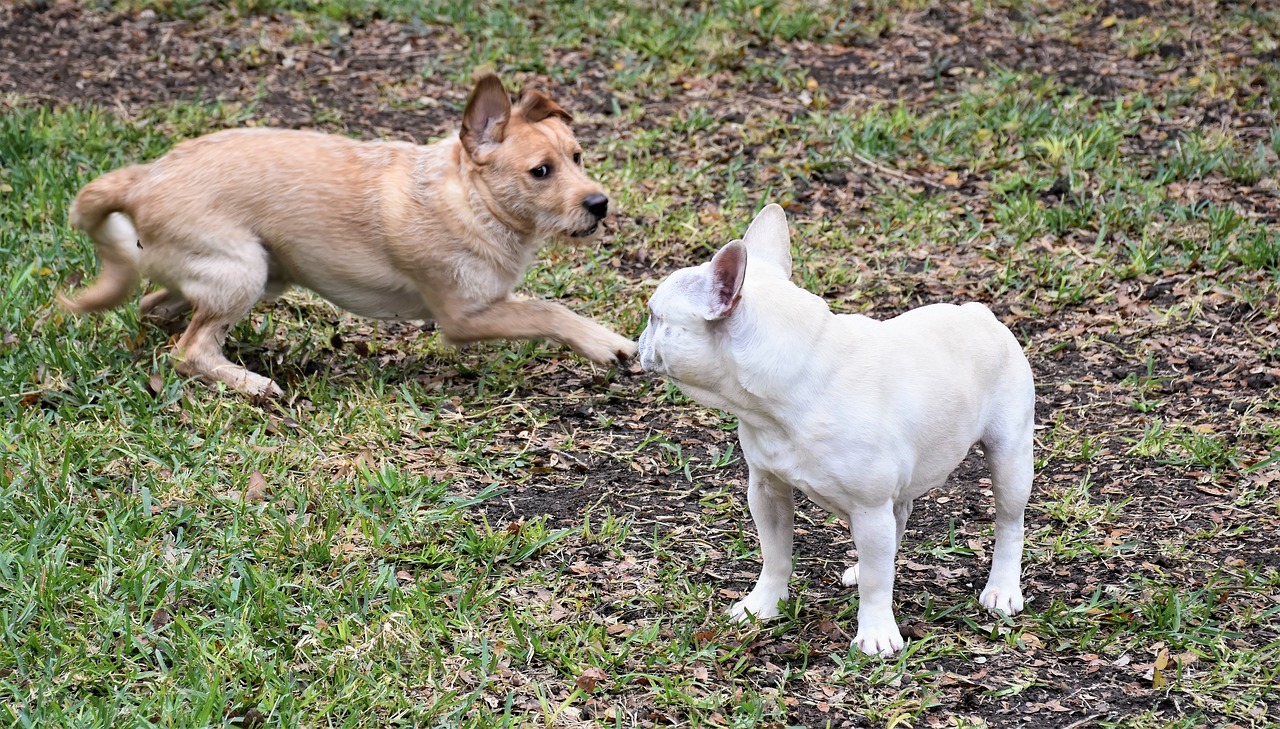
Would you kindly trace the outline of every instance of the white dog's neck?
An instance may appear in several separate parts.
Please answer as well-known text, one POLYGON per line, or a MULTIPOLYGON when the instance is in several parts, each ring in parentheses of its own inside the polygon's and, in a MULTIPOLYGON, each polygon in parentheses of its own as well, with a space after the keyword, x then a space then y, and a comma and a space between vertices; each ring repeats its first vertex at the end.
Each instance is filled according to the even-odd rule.
POLYGON ((829 363, 808 354, 819 350, 821 341, 829 332, 835 316, 822 299, 780 278, 748 274, 741 302, 731 316, 722 322, 719 346, 723 369, 713 391, 694 387, 689 394, 709 405, 732 413, 748 426, 770 430, 783 429, 786 422, 796 422, 794 414, 809 410, 822 400, 824 387, 830 380, 829 363), (767 333, 769 342, 759 342, 762 333, 767 333))

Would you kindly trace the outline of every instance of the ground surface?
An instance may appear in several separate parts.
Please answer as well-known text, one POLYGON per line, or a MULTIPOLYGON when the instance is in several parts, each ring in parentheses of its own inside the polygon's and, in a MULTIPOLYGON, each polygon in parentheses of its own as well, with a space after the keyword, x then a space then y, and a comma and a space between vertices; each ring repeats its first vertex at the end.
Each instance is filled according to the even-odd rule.
POLYGON ((836 7, 754 4, 461 9, 435 5, 281 2, 214 11, 200 2, 6 3, 0 10, 0 176, 4 417, 0 680, 7 712, 28 725, 154 725, 777 726, 1280 726, 1280 531, 1277 179, 1280 10, 1268 3, 875 3, 836 7), (857 600, 838 580, 854 549, 845 526, 800 498, 795 582, 787 618, 742 629, 723 620, 729 603, 750 588, 760 562, 730 417, 700 408, 637 370, 599 371, 550 345, 497 343, 453 351, 416 325, 360 321, 302 292, 263 308, 233 333, 233 356, 285 385, 286 401, 259 405, 179 380, 161 353, 170 333, 137 322, 135 306, 93 320, 68 320, 52 306, 53 294, 95 270, 90 245, 65 227, 65 208, 78 186, 110 167, 160 154, 176 140, 227 126, 272 124, 426 142, 454 131, 472 68, 492 63, 513 88, 542 87, 572 111, 591 171, 611 189, 616 211, 598 242, 550 245, 527 286, 637 336, 653 284, 739 234, 761 203, 783 202, 794 225, 798 281, 842 311, 887 317, 926 302, 984 300, 1024 342, 1038 381, 1037 482, 1028 520, 1024 615, 995 620, 976 605, 992 546, 986 472, 976 453, 916 508, 898 564, 897 613, 910 640, 903 656, 886 662, 849 652, 857 600))

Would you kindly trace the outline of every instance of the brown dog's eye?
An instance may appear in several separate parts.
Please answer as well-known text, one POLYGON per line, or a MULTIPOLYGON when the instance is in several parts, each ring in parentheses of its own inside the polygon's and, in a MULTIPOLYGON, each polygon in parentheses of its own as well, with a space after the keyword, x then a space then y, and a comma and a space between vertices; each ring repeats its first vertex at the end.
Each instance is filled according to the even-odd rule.
POLYGON ((551 173, 550 167, 546 165, 541 165, 530 170, 530 174, 536 178, 544 178, 551 173))
POLYGON ((573 156, 573 160, 575 164, 581 166, 582 162, 582 156, 580 152, 575 152, 573 156))

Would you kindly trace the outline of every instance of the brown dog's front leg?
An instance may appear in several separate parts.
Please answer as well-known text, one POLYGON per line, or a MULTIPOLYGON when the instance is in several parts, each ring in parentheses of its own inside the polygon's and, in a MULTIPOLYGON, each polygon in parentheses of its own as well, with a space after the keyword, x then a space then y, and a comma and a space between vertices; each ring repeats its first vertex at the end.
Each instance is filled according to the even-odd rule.
POLYGON ((439 323, 447 340, 455 344, 494 339, 547 339, 561 343, 580 355, 600 365, 607 366, 626 361, 636 353, 636 344, 593 321, 579 315, 556 303, 542 300, 509 298, 495 303, 480 311, 455 314, 441 317, 439 323))

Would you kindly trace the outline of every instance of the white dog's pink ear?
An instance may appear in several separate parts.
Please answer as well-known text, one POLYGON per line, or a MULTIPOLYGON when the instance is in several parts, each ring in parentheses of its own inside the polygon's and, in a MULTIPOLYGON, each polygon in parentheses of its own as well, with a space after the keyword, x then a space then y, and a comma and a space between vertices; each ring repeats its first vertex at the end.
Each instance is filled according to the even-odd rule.
POLYGON ((747 250, 742 241, 735 240, 721 248, 712 259, 708 301, 707 320, 719 320, 728 317, 739 303, 747 264, 747 250))
POLYGON ((788 223, 783 209, 778 204, 769 204, 758 213, 750 225, 744 237, 744 241, 754 260, 771 264, 781 269, 786 278, 790 278, 792 264, 790 252, 790 239, 788 223))
POLYGON ((512 107, 510 98, 498 77, 490 72, 479 77, 468 99, 463 115, 460 140, 469 156, 474 158, 481 155, 493 146, 501 143, 505 136, 505 129, 510 117, 512 107))

